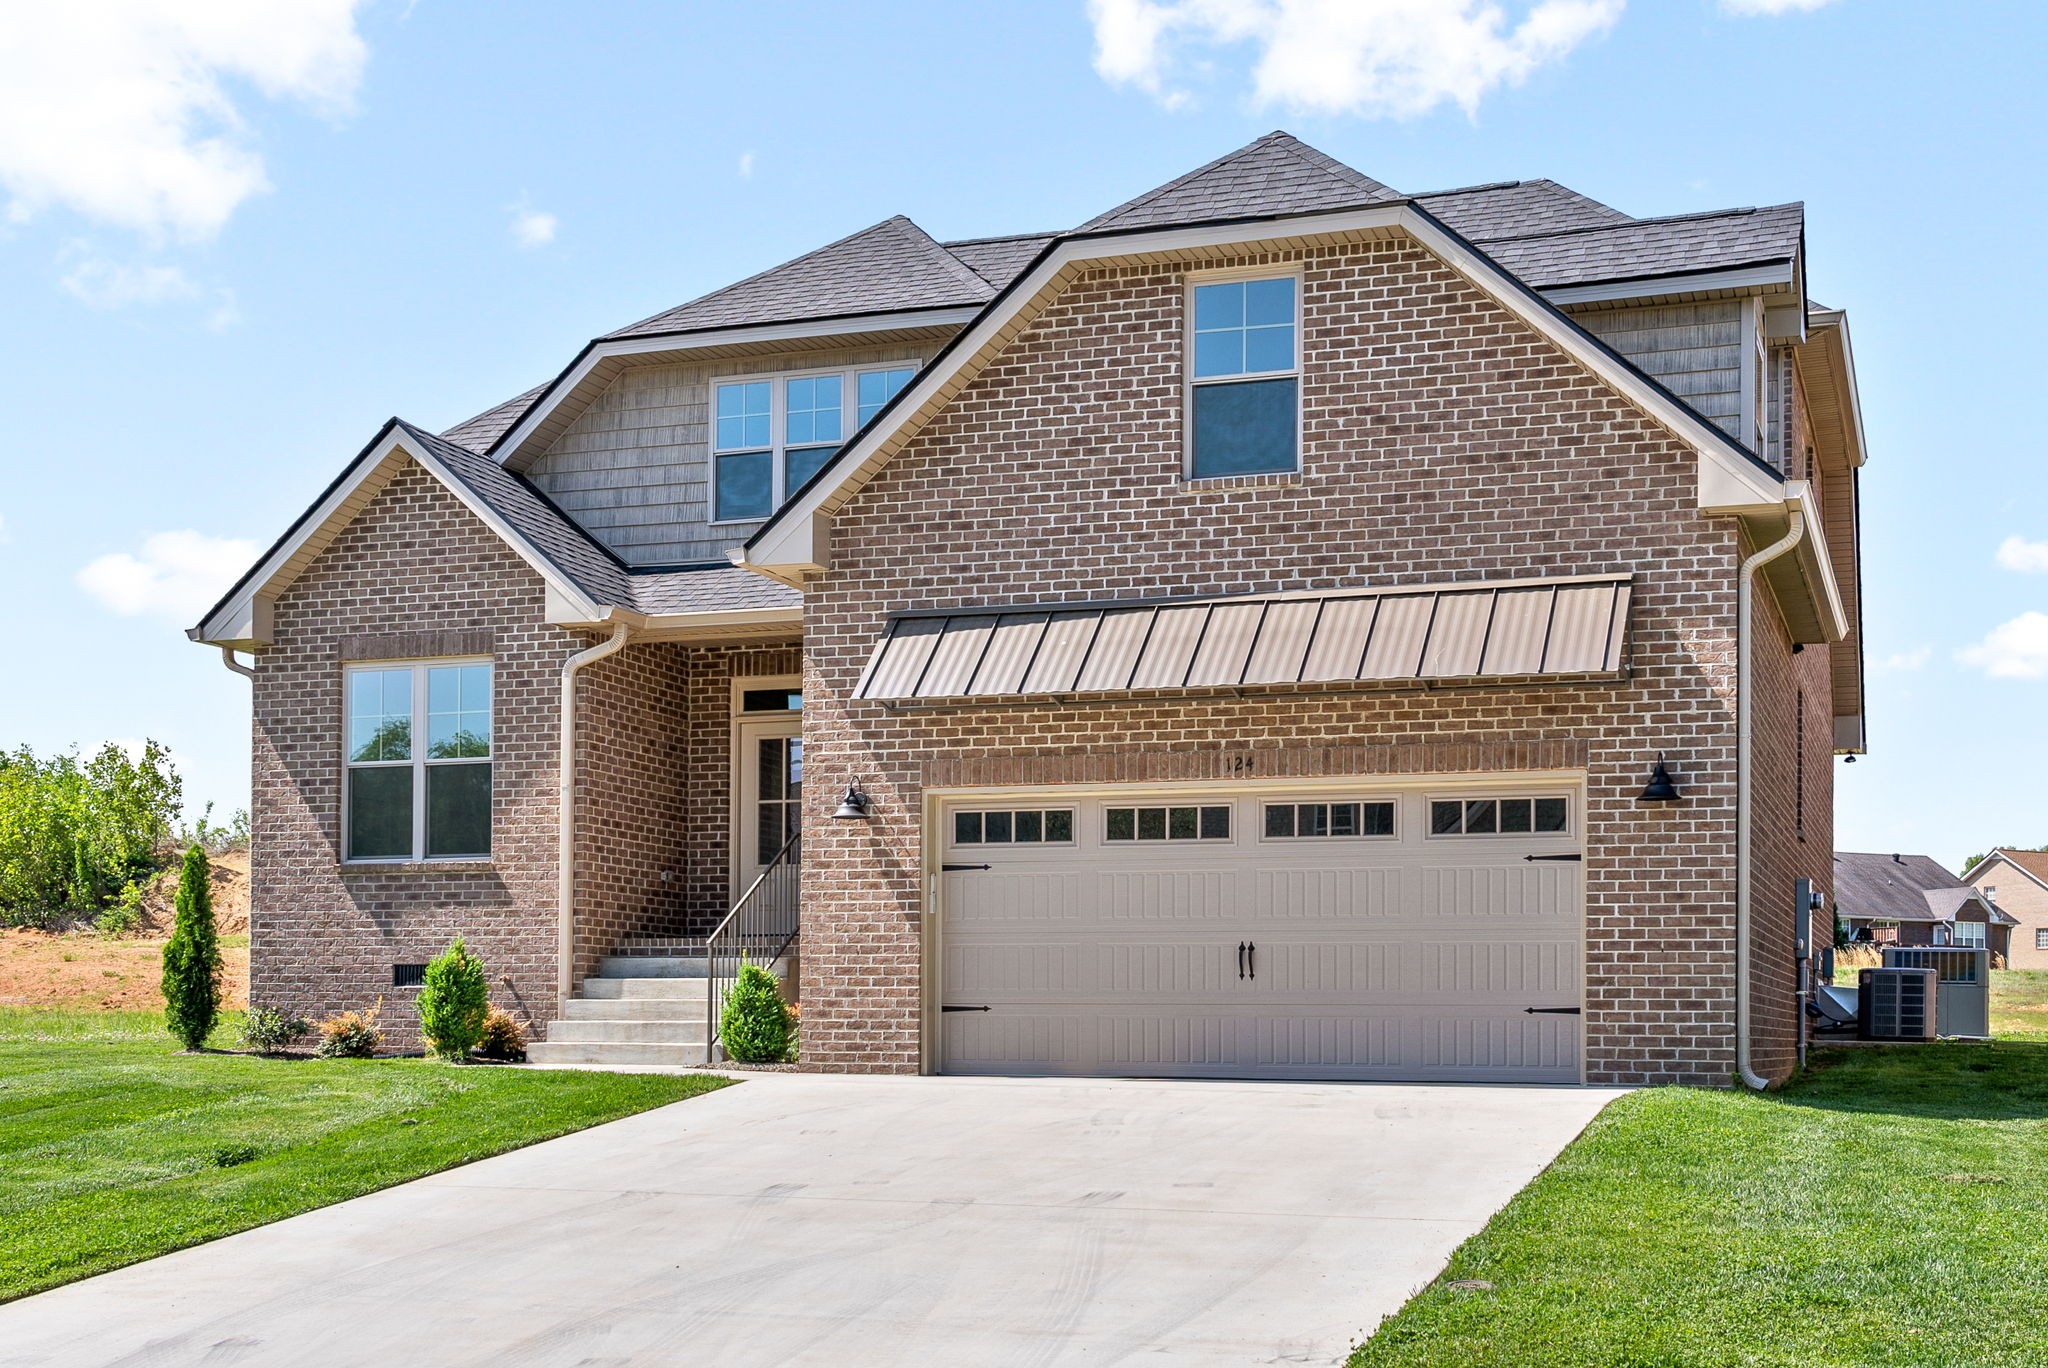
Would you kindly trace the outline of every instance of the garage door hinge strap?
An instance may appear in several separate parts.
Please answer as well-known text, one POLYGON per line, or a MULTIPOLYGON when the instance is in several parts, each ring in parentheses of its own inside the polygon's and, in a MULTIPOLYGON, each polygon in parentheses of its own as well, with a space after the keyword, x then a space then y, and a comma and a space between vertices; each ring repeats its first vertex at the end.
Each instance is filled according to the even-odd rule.
POLYGON ((977 871, 988 871, 992 866, 986 863, 977 864, 963 863, 946 863, 941 866, 942 872, 977 871))
POLYGON ((1578 1007, 1524 1007, 1525 1014, 1581 1015, 1582 1009, 1578 1007))
POLYGON ((1579 853, 1546 855, 1530 854, 1523 857, 1526 862, 1581 862, 1583 856, 1579 853))
POLYGON ((991 1007, 987 1005, 942 1005, 942 1013, 967 1012, 991 1012, 991 1007))

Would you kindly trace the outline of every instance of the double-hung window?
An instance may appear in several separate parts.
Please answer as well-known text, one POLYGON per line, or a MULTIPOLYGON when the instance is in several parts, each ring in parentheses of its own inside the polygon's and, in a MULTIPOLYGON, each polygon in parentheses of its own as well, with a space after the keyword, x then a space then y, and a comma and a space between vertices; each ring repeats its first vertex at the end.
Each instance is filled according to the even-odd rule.
POLYGON ((713 521, 726 522, 764 519, 813 477, 856 429, 871 419, 916 374, 913 367, 885 367, 717 381, 713 387, 712 455, 713 521))
POLYGON ((1192 288, 1188 474, 1195 478, 1295 471, 1299 465, 1299 280, 1292 275, 1195 283, 1192 288))
POLYGON ((455 859, 487 857, 491 851, 493 666, 486 662, 437 662, 420 664, 351 666, 345 671, 346 755, 344 814, 346 858, 351 861, 455 859))

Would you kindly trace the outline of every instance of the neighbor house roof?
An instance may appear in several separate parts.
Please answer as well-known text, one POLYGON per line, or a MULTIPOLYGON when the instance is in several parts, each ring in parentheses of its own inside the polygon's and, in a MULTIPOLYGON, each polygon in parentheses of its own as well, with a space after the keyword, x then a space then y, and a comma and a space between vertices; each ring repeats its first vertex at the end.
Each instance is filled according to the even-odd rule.
POLYGON ((1965 876, 1974 880, 1993 861, 2002 860, 2044 887, 2048 887, 2048 851, 1994 848, 1989 854, 1965 871, 1965 876))
POLYGON ((1836 906, 1842 915, 1849 918, 1927 922, 1952 920, 1957 910, 1972 899, 1982 904, 1981 895, 1932 858, 1922 855, 1838 852, 1834 856, 1836 906))

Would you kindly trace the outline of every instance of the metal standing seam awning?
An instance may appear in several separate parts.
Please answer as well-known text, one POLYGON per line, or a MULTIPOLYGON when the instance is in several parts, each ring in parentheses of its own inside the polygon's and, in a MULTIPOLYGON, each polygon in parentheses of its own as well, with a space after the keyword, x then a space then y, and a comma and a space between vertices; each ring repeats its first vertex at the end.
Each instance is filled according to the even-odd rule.
POLYGON ((1170 689, 1221 689, 1288 684, 1615 676, 1623 673, 1631 575, 1619 574, 1293 594, 911 610, 892 614, 856 690, 855 698, 883 701, 1047 697, 1170 689))

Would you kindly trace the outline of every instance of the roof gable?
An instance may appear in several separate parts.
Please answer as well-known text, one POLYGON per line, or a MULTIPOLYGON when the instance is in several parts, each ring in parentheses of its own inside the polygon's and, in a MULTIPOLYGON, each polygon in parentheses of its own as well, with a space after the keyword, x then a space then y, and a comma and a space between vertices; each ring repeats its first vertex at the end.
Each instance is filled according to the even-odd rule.
POLYGON ((1338 209, 1398 199, 1398 192, 1277 130, 1249 144, 1093 218, 1074 231, 1084 233, 1338 209))
POLYGON ((643 337, 689 330, 985 303, 996 288, 900 214, 792 260, 606 335, 607 339, 643 337))
POLYGON ((2023 876, 2048 889, 2048 851, 2027 851, 2008 848, 1996 848, 1967 871, 1964 877, 1974 883, 2001 861, 2010 866, 2023 876))

